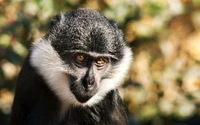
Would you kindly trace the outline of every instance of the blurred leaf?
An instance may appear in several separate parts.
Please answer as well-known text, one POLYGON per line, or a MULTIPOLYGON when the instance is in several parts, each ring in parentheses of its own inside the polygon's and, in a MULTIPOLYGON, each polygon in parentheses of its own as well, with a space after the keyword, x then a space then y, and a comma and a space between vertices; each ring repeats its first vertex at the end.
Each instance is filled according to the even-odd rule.
POLYGON ((195 3, 193 4, 200 4, 200 0, 191 0, 195 3))
POLYGON ((2 62, 1 68, 2 68, 5 75, 5 77, 7 80, 11 80, 12 79, 18 74, 19 70, 20 69, 11 63, 5 60, 5 61, 2 62))
POLYGON ((2 113, 9 114, 10 113, 13 100, 13 96, 14 97, 12 92, 11 92, 6 89, 2 89, 1 91, 0 89, 0 109, 4 112, 2 113))
POLYGON ((9 46, 11 39, 9 35, 7 34, 3 34, 1 35, 0 36, 0 47, 4 47, 5 48, 9 46))
POLYGON ((141 116, 141 118, 145 120, 149 120, 155 118, 158 112, 157 107, 155 104, 148 104, 150 105, 146 105, 142 107, 141 116))
POLYGON ((14 52, 21 56, 21 57, 25 57, 28 53, 28 51, 20 42, 16 42, 16 43, 12 45, 14 52))

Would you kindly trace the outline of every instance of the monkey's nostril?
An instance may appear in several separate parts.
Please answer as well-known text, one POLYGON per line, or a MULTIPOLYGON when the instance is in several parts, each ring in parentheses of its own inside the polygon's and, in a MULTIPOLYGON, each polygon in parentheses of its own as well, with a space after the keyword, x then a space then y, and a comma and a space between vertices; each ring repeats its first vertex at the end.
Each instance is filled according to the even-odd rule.
POLYGON ((94 89, 95 85, 95 84, 94 80, 89 79, 91 80, 87 79, 85 79, 84 81, 84 78, 82 82, 84 83, 82 83, 84 88, 86 91, 90 91, 94 89))
POLYGON ((92 78, 86 77, 82 79, 82 84, 85 90, 85 91, 89 91, 93 90, 95 86, 95 82, 94 78, 92 78))
POLYGON ((94 82, 88 84, 88 88, 86 88, 90 91, 91 90, 93 90, 94 86, 94 82))
POLYGON ((85 82, 84 84, 83 82, 84 89, 87 91, 91 91, 94 87, 94 83, 92 82, 85 82))

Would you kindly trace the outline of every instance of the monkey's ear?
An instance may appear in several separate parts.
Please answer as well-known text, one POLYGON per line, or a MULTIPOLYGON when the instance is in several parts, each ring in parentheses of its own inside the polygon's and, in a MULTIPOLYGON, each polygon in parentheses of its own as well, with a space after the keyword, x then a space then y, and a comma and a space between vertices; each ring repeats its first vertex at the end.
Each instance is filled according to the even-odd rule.
POLYGON ((49 20, 48 25, 51 30, 52 28, 53 27, 58 23, 59 23, 61 19, 61 15, 55 15, 54 17, 49 20))

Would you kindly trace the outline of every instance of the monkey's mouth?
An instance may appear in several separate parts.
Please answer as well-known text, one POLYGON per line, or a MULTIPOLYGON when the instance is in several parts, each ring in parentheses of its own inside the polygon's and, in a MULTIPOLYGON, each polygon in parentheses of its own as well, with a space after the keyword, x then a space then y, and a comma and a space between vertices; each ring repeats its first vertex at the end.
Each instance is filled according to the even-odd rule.
POLYGON ((92 96, 86 95, 80 95, 74 94, 76 98, 79 102, 84 103, 88 101, 92 96))
POLYGON ((85 90, 84 87, 80 86, 76 84, 72 85, 71 84, 70 90, 71 88, 71 91, 79 102, 81 103, 85 103, 86 102, 91 98, 97 93, 97 88, 96 87, 93 89, 89 91, 85 90))

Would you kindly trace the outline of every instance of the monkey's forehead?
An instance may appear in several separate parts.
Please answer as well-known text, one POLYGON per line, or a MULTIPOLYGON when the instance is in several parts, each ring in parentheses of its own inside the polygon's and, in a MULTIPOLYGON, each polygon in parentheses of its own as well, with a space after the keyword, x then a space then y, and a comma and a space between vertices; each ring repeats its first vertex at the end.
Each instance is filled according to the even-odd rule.
POLYGON ((50 33, 46 35, 46 39, 51 42, 52 45, 56 51, 60 54, 66 51, 73 50, 79 50, 107 54, 111 54, 115 56, 119 56, 122 55, 122 50, 125 44, 122 37, 123 33, 119 33, 120 31, 119 29, 109 22, 109 20, 98 12, 93 10, 87 9, 79 9, 74 11, 73 11, 64 15, 61 14, 57 21, 58 21, 56 25, 50 30, 50 33))
POLYGON ((124 46, 120 44, 115 43, 115 41, 109 41, 105 39, 101 39, 92 41, 86 41, 79 39, 70 39, 62 40, 56 39, 56 41, 51 41, 51 43, 54 49, 61 55, 66 52, 91 52, 98 53, 104 55, 110 55, 117 58, 120 58, 123 53, 122 51, 124 46))

